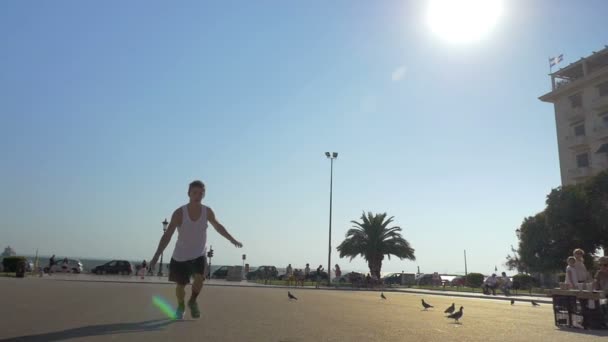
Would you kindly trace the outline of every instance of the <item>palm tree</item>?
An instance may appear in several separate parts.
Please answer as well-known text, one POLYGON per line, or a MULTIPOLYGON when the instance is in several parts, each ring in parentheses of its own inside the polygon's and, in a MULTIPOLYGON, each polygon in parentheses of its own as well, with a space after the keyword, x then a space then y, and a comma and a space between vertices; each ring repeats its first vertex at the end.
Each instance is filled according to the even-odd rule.
POLYGON ((380 273, 384 256, 388 256, 389 260, 391 255, 397 256, 401 260, 406 259, 411 260, 415 260, 414 249, 410 246, 409 242, 402 237, 401 233, 402 229, 398 226, 388 227, 393 221, 393 217, 388 218, 386 213, 373 215, 370 211, 366 215, 364 211, 361 217, 362 222, 352 221, 353 226, 346 234, 346 239, 336 248, 340 253, 340 257, 350 257, 351 262, 356 256, 361 255, 367 262, 371 273, 380 279, 380 273))

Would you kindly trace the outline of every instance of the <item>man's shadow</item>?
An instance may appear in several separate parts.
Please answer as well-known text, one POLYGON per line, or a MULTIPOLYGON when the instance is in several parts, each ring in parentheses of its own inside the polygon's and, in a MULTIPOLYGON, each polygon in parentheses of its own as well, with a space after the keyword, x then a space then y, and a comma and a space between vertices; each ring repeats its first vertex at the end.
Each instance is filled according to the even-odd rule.
POLYGON ((164 319, 158 319, 139 322, 106 324, 100 325, 92 325, 59 331, 33 335, 29 335, 0 340, 0 342, 11 341, 24 341, 28 342, 39 341, 54 341, 65 340, 75 338, 83 338, 93 336, 100 336, 112 334, 131 333, 150 331, 159 331, 166 326, 174 323, 177 321, 164 319))

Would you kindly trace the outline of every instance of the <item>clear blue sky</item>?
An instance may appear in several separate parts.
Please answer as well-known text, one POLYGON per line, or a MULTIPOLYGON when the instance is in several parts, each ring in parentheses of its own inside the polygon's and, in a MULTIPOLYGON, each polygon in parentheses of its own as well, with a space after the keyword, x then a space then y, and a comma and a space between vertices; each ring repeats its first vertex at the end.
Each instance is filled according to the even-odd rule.
MULTIPOLYGON (((463 249, 468 251, 469 271, 490 272, 501 266, 523 218, 543 209, 546 193, 560 184, 553 107, 536 99, 549 90, 548 57, 564 52, 564 66, 607 45, 605 19, 606 1, 509 1, 496 27, 483 41, 455 45, 432 34, 424 20, 424 1, 345 1, 295 3, 279 1, 168 2, 164 1, 54 2, 5 1, 0 4, 0 220, 0 246, 10 245, 23 254, 41 253, 85 257, 150 259, 157 245, 163 219, 186 200, 187 183, 196 178, 207 182, 207 202, 232 234, 246 246, 238 251, 213 231, 208 237, 216 252, 215 264, 240 264, 244 252, 252 265, 271 264, 279 266, 327 263, 329 163, 323 152, 339 151, 335 165, 333 246, 337 246, 362 210, 390 213, 416 250, 417 262, 385 261, 383 271, 415 271, 464 272, 463 249)), ((334 249, 333 259, 345 269, 366 269, 363 260, 339 260, 334 249)))

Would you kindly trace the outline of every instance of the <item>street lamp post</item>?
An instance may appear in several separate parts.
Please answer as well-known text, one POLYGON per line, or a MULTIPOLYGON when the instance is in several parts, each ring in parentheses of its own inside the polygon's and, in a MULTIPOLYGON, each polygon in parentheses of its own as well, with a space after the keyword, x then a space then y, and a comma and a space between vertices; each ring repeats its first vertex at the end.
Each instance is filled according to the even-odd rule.
MULTIPOLYGON (((158 276, 161 277, 163 276, 163 253, 161 253, 161 258, 159 266, 158 276)), ((163 227, 163 234, 165 234, 169 223, 168 222, 166 218, 165 219, 162 223, 163 227)))
POLYGON ((325 154, 328 159, 330 159, 330 195, 329 218, 329 230, 328 253, 328 267, 327 271, 328 275, 328 286, 331 286, 331 237, 332 219, 333 185, 333 164, 334 160, 338 157, 338 152, 326 152, 325 154))

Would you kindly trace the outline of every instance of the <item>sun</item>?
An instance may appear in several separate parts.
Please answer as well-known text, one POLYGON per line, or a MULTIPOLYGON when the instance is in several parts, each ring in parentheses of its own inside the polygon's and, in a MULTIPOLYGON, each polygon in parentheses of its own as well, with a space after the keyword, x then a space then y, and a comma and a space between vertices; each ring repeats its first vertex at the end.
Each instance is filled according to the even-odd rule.
POLYGON ((433 33, 451 43, 466 43, 478 41, 484 38, 493 30, 502 14, 503 10, 503 0, 429 0, 427 11, 427 21, 433 33))

